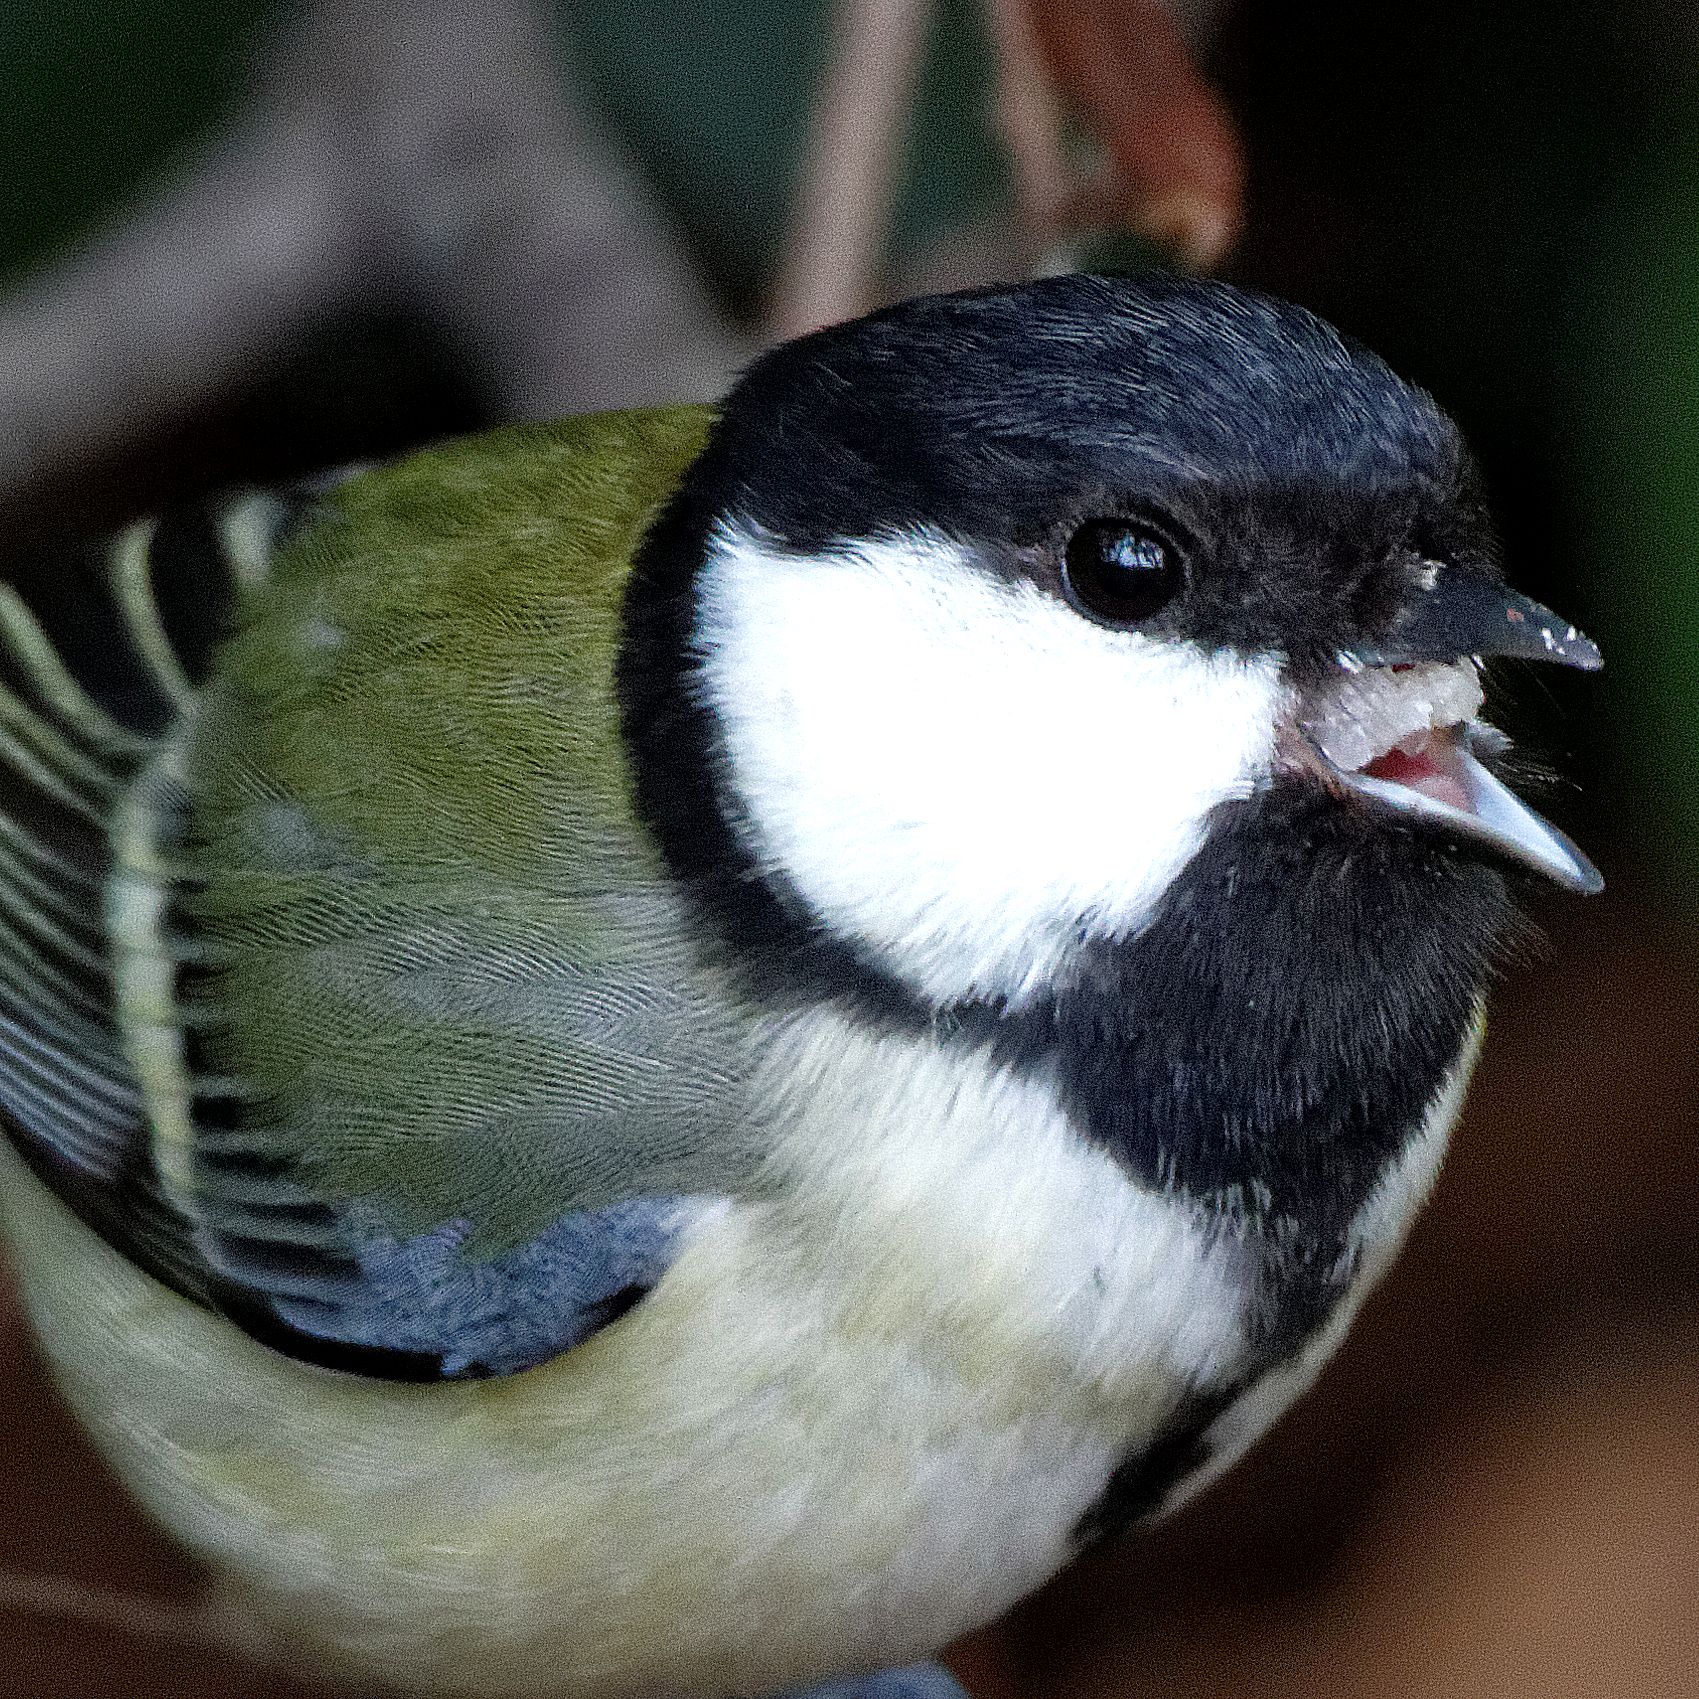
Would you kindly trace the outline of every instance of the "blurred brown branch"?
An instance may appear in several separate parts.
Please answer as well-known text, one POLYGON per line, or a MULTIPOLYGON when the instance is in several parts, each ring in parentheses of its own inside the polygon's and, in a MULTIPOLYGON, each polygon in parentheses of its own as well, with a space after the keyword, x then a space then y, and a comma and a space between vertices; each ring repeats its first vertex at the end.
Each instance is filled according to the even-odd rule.
POLYGON ((792 225, 769 316, 769 333, 778 341, 864 312, 878 301, 886 226, 932 12, 931 0, 837 0, 828 61, 817 92, 809 142, 797 181, 792 225))
POLYGON ((1026 11, 1051 74, 1076 105, 1091 134, 1105 149, 1105 169, 1081 190, 1070 213, 1077 224, 1118 222, 1167 248, 1193 269, 1211 270, 1233 245, 1241 228, 1244 163, 1236 128, 1222 101, 1198 70, 1169 0, 1026 0, 1026 11))
POLYGON ((996 120, 1009 160, 1013 186, 1016 238, 1026 269, 1036 268, 1061 231, 1074 186, 1074 169, 1066 145, 1064 114, 1032 18, 1030 0, 985 0, 985 11, 997 63, 996 120))
POLYGON ((474 381, 497 409, 515 417, 717 393, 740 353, 627 160, 583 114, 536 8, 525 0, 415 0, 399 5, 320 0, 275 44, 261 89, 243 119, 177 180, 119 218, 107 233, 0 307, 0 504, 39 478, 93 462, 139 432, 167 427, 226 392, 332 310, 376 301, 420 312, 462 350, 474 381))
MULTIPOLYGON (((926 287, 952 287, 1045 269, 1075 233, 1105 226, 1125 227, 1160 244, 1193 269, 1211 270, 1234 244, 1242 222, 1243 161, 1237 133, 1227 109, 1194 65, 1193 50, 1214 31, 1229 0, 985 0, 986 24, 997 67, 995 120, 1011 167, 1014 227, 965 231, 915 279, 926 287), (1095 161, 1071 145, 1070 122, 1077 120, 1100 151, 1095 161)), ((932 13, 931 0, 837 0, 832 44, 819 89, 781 274, 767 325, 773 338, 790 336, 864 312, 888 292, 886 229, 932 13)))

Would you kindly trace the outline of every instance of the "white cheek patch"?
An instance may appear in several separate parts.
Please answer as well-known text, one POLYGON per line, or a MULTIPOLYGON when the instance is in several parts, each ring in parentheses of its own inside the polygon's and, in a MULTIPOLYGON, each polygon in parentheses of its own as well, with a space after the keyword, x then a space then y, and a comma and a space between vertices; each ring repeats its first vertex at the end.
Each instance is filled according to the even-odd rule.
POLYGON ((762 866, 782 871, 828 927, 873 949, 898 977, 933 1000, 1030 995, 1079 937, 1134 932, 1201 841, 1210 810, 1249 791, 1269 767, 1282 688, 1275 659, 1244 660, 1096 626, 1032 584, 999 582, 965 558, 962 547, 932 532, 851 543, 819 557, 795 555, 750 530, 723 528, 701 575, 698 632, 704 694, 721 722, 746 843, 762 866))

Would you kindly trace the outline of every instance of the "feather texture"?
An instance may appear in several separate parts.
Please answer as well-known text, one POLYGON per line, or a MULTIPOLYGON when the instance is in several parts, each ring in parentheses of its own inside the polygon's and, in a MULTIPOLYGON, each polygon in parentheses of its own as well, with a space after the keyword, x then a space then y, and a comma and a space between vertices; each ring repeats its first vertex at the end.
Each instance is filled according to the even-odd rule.
POLYGON ((745 1169, 738 1020, 696 959, 681 912, 631 811, 611 680, 627 563, 648 516, 702 440, 705 415, 682 408, 500 433, 330 486, 307 507, 257 496, 206 515, 136 525, 110 550, 106 589, 113 632, 138 658, 151 711, 126 724, 84 690, 21 598, 7 592, 0 627, 21 686, 0 693, 0 767, 18 801, 0 816, 0 1106, 25 1154, 120 1248, 269 1341, 308 1358, 404 1377, 511 1372, 573 1346, 659 1277, 680 1228, 745 1169), (205 687, 206 624, 233 632, 205 687), (179 575, 189 576, 210 620, 188 621, 179 575))

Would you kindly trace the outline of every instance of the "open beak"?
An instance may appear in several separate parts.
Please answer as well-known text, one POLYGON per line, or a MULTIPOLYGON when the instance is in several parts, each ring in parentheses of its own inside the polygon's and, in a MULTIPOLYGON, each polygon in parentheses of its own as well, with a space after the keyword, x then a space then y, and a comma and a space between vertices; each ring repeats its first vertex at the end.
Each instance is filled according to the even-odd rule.
POLYGON ((1599 650, 1573 626, 1483 574, 1447 565, 1387 639, 1339 654, 1337 674, 1306 697, 1298 723, 1326 778, 1375 807, 1426 821, 1490 848, 1580 894, 1602 890, 1603 877, 1575 845, 1512 792, 1481 760, 1509 747, 1504 734, 1475 717, 1483 701, 1477 666, 1482 657, 1513 656, 1596 670, 1603 664, 1599 650))

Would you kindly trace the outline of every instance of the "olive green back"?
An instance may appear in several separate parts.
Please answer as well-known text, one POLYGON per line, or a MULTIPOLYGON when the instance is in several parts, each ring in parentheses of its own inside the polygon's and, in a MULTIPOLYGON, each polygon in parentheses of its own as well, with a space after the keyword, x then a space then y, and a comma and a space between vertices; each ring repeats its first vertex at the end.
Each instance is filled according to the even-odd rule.
POLYGON ((187 750, 199 884, 184 907, 211 968, 195 988, 208 1024, 202 1059, 233 1080, 244 1107, 218 1148, 248 1156, 242 1181, 206 1177, 209 1208, 275 1169, 290 1193, 359 1208, 379 1230, 404 1237, 452 1221, 471 1224, 470 1251, 495 1252, 522 1241, 565 1210, 653 1192, 724 1191, 743 1171, 740 1014, 690 949, 675 894, 634 811, 613 686, 621 600, 635 543, 705 437, 707 412, 685 408, 588 417, 457 442, 348 482, 283 550, 216 668, 187 750))

